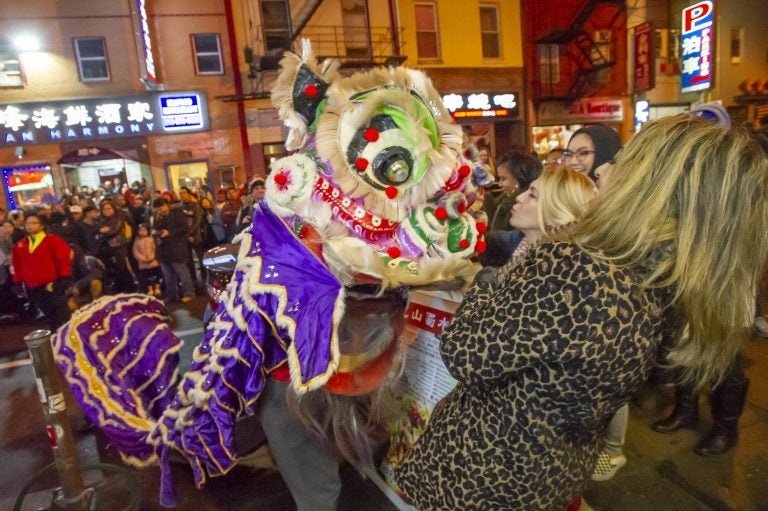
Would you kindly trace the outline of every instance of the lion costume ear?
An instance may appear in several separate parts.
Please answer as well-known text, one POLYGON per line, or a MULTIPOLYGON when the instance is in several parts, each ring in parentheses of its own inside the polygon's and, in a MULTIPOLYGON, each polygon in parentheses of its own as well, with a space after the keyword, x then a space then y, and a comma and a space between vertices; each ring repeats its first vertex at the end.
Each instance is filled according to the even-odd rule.
POLYGON ((327 90, 331 82, 337 78, 339 62, 328 59, 318 64, 308 39, 301 39, 301 56, 287 52, 280 62, 281 69, 271 95, 272 104, 278 109, 279 116, 290 130, 285 145, 287 150, 294 151, 303 147, 307 141, 308 133, 313 126, 317 113, 318 106, 325 100, 327 90))

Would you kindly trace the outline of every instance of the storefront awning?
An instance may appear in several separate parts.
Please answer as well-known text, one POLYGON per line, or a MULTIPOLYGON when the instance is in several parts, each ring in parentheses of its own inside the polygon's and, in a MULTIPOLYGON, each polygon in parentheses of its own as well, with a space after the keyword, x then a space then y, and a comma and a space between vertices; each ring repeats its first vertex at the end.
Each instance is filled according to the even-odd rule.
POLYGON ((58 165, 67 164, 80 164, 84 162, 104 160, 121 159, 139 161, 134 157, 122 152, 110 149, 98 147, 82 148, 69 152, 57 161, 58 165))

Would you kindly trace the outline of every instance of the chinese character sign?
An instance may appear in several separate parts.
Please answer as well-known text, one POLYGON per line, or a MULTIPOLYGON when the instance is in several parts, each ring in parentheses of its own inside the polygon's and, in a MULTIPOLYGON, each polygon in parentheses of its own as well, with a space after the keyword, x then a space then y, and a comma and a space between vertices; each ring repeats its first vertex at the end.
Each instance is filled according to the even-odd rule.
POLYGON ((694 4, 683 9, 682 14, 681 49, 681 89, 683 93, 707 89, 711 87, 712 77, 712 72, 714 33, 714 1, 706 0, 694 4))
POLYGON ((653 89, 655 85, 655 58, 653 30, 651 22, 646 22, 635 27, 634 34, 634 54, 635 58, 634 67, 634 88, 635 92, 639 92, 653 89))
POLYGON ((514 92, 478 92, 476 93, 455 93, 447 94, 442 97, 444 105, 455 119, 475 118, 484 117, 507 118, 515 118, 518 114, 518 94, 514 92))
POLYGON ((128 136, 201 131, 209 129, 209 120, 205 95, 195 92, 157 92, 136 96, 111 97, 11 104, 0 104, 0 146, 10 146, 128 136))

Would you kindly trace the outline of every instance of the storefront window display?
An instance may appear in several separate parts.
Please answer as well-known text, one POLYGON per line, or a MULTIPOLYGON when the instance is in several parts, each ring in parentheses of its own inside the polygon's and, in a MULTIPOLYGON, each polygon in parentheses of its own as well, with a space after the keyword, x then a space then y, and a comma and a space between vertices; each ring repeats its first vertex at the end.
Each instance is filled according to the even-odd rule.
POLYGON ((6 193, 6 197, 9 210, 34 206, 44 203, 52 203, 56 194, 50 165, 46 164, 16 167, 2 167, 3 182, 6 193))
POLYGON ((549 152, 556 148, 565 149, 572 133, 583 125, 557 125, 555 126, 537 126, 532 128, 532 138, 534 151, 541 160, 545 159, 549 152))
MULTIPOLYGON (((103 187, 108 181, 119 190, 123 184, 142 180, 140 171, 137 179, 130 180, 126 171, 127 166, 125 160, 105 160, 98 162, 92 162, 84 163, 78 166, 62 166, 65 167, 67 179, 70 189, 86 187, 93 189, 103 187)), ((130 162, 137 166, 137 162, 130 162)))
POLYGON ((193 189, 208 185, 208 162, 204 161, 196 161, 168 164, 166 168, 170 188, 177 192, 183 186, 193 189))
POLYGON ((138 162, 130 150, 124 153, 115 150, 97 147, 88 147, 75 150, 65 155, 57 162, 65 172, 67 184, 70 189, 86 187, 93 189, 105 186, 107 182, 111 183, 113 190, 119 190, 125 184, 130 185, 136 182, 152 182, 149 167, 138 162))
POLYGON ((271 144, 263 144, 263 148, 265 168, 269 170, 272 163, 288 155, 284 145, 281 143, 273 143, 271 144))

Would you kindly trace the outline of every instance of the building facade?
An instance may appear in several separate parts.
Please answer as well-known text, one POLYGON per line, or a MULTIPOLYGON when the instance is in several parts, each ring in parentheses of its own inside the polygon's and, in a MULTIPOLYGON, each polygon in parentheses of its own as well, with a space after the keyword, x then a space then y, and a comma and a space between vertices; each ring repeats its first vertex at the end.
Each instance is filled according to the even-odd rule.
POLYGON ((3 168, 2 201, 10 208, 45 201, 82 186, 97 187, 108 181, 119 185, 143 180, 154 189, 177 189, 181 185, 218 187, 225 183, 242 184, 253 171, 241 128, 243 114, 238 105, 215 99, 236 92, 236 75, 232 69, 230 5, 224 0, 201 0, 194 2, 176 2, 169 0, 106 0, 98 2, 83 0, 37 0, 28 2, 4 2, 0 7, 0 142, 0 164, 3 168))
POLYGON ((457 122, 463 126, 471 141, 479 145, 488 145, 493 155, 498 155, 511 148, 524 149, 528 147, 528 132, 525 114, 526 92, 523 67, 520 2, 516 0, 494 1, 480 1, 438 0, 434 1, 402 0, 397 3, 399 21, 402 28, 402 49, 406 65, 424 70, 429 75, 457 122))
POLYGON ((648 42, 647 50, 652 56, 651 81, 637 81, 634 76, 643 62, 637 51, 629 52, 630 83, 633 87, 635 116, 637 125, 660 116, 687 110, 697 103, 719 101, 728 111, 735 124, 747 124, 757 127, 768 122, 768 35, 764 27, 768 19, 765 3, 758 0, 687 0, 669 0, 662 2, 638 1, 630 12, 629 24, 629 45, 643 44, 642 33, 647 30, 654 36, 648 42))
POLYGON ((630 135, 632 124, 631 99, 627 81, 627 6, 624 0, 523 0, 522 5, 524 59, 527 72, 528 104, 533 149, 542 157, 552 149, 565 147, 572 131, 583 125, 600 122, 613 126, 625 139, 630 135))
POLYGON ((404 65, 425 70, 452 109, 454 116, 474 142, 489 146, 492 152, 498 153, 510 147, 526 147, 527 143, 523 105, 524 87, 522 63, 519 1, 498 1, 328 0, 239 0, 233 10, 243 91, 227 99, 244 105, 249 146, 255 165, 267 169, 270 163, 285 154, 283 144, 286 134, 268 97, 277 73, 277 63, 284 49, 298 47, 298 37, 308 37, 318 58, 331 57, 341 62, 341 74, 347 74, 377 65, 404 65))
POLYGON ((232 0, 232 24, 234 28, 239 82, 235 92, 223 98, 224 102, 238 105, 244 112, 244 135, 256 173, 262 175, 268 173, 270 163, 286 155, 284 144, 287 132, 268 98, 277 76, 279 60, 285 51, 300 48, 300 38, 308 38, 312 43, 313 51, 319 59, 332 58, 342 62, 342 74, 376 65, 399 64, 401 60, 398 43, 394 1, 338 0, 232 0))

